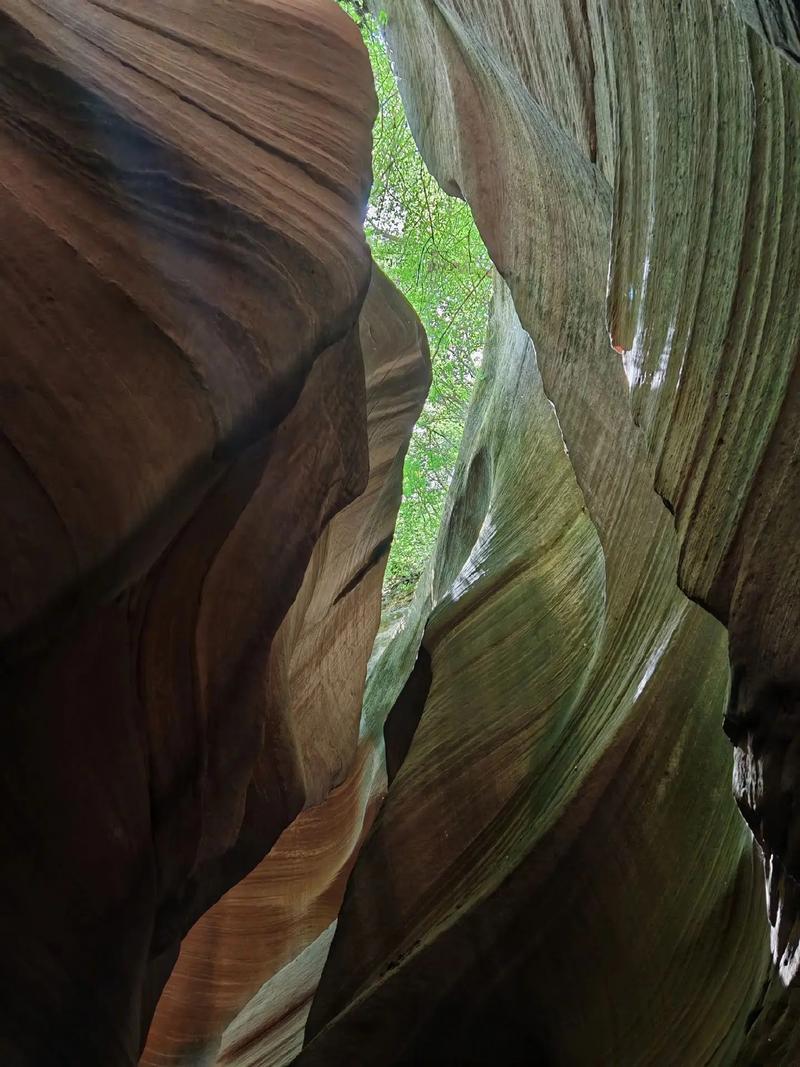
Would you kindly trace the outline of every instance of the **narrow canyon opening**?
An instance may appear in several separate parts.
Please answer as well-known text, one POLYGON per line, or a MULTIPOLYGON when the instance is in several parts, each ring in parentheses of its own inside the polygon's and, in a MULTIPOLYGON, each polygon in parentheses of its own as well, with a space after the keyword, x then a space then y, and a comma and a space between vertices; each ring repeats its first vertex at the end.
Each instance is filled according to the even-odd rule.
POLYGON ((533 1063, 572 1067, 795 1067, 800 1061, 800 186, 798 0, 109 0, 0 0, 0 557, 0 655, 4 753, 0 759, 0 1067, 502 1067, 533 1063))
POLYGON ((379 109, 373 131, 373 181, 365 222, 365 232, 374 260, 408 300, 419 317, 428 338, 433 378, 426 402, 412 433, 403 471, 403 494, 384 578, 382 627, 378 643, 382 643, 401 617, 433 549, 456 464, 473 387, 480 374, 492 289, 493 266, 466 202, 443 191, 427 167, 414 141, 382 29, 384 17, 351 0, 338 1, 359 27, 372 64, 379 109))

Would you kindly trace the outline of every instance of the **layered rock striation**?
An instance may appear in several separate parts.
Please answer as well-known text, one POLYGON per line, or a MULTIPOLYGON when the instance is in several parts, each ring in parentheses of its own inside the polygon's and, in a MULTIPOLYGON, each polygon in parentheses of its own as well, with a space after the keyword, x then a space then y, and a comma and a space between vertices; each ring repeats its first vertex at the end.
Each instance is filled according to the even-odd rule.
POLYGON ((179 960, 161 999, 141 1063, 155 1067, 184 1063, 202 1047, 220 1063, 287 1064, 300 1049, 306 1016, 327 952, 352 862, 386 788, 381 730, 359 720, 367 662, 379 622, 383 573, 401 492, 403 460, 410 433, 428 390, 430 373, 425 336, 413 310, 377 268, 360 319, 360 339, 366 379, 366 403, 370 469, 366 491, 333 518, 314 549, 301 589, 272 644, 269 684, 281 694, 277 700, 306 766, 329 771, 308 778, 305 809, 284 832, 266 858, 195 925, 184 942, 179 960), (332 753, 341 753, 336 779, 342 783, 332 792, 314 792, 314 782, 329 782, 332 753))
POLYGON ((377 0, 421 154, 444 188, 468 201, 497 270, 487 343, 437 546, 404 623, 368 666, 408 438, 430 381, 426 344, 414 312, 372 264, 362 236, 375 96, 358 31, 330 0, 0 0, 0 296, 4 586, 0 600, 4 708, 0 912, 3 941, 0 1062, 25 1065, 289 1064, 792 1064, 798 1062, 797 708, 800 689, 798 507, 800 280, 797 18, 792 0, 653 0, 377 0))
MULTIPOLYGON (((182 937, 203 912, 258 863, 303 808, 321 801, 350 774, 358 738, 361 687, 379 609, 381 565, 396 509, 399 456, 415 415, 414 386, 396 400, 366 382, 358 320, 372 269, 362 233, 375 102, 368 62, 354 25, 334 5, 320 0, 148 3, 5 0, 0 4, 0 164, 2 375, 3 585, 0 603, 4 708, 0 913, 3 944, 0 1060, 5 1064, 134 1065, 182 937), (383 405, 382 427, 368 429, 368 404, 383 405), (329 522, 358 497, 367 513, 345 511, 334 534, 329 522)), ((379 329, 407 314, 384 282, 377 280, 368 329, 379 329)))
POLYGON ((721 723, 737 745, 734 785, 738 800, 767 857, 773 956, 784 984, 794 977, 796 953, 794 859, 798 637, 797 465, 800 242, 798 238, 798 69, 725 4, 489 3, 484 0, 409 0, 381 5, 407 111, 423 156, 444 188, 467 199, 501 277, 494 310, 493 359, 473 404, 459 469, 434 561, 401 641, 377 669, 366 703, 387 717, 387 741, 397 743, 396 780, 354 871, 309 1027, 302 1064, 351 1062, 358 1049, 367 1062, 709 1063, 793 1062, 791 1000, 766 979, 760 864, 728 798, 730 768, 721 723), (565 517, 570 482, 576 503, 565 517))
POLYGON ((498 280, 484 362, 439 543, 404 630, 374 669, 367 692, 365 715, 386 718, 387 760, 395 773, 385 803, 356 863, 298 1064, 393 1063, 731 1063, 766 975, 762 874, 730 792, 730 753, 721 729, 729 681, 724 628, 676 588, 676 543, 668 513, 646 482, 621 464, 603 470, 627 487, 619 498, 639 507, 604 548, 541 380, 532 339, 522 327, 506 284, 498 280))
POLYGON ((739 12, 746 21, 791 61, 800 64, 800 7, 796 0, 735 0, 739 12))

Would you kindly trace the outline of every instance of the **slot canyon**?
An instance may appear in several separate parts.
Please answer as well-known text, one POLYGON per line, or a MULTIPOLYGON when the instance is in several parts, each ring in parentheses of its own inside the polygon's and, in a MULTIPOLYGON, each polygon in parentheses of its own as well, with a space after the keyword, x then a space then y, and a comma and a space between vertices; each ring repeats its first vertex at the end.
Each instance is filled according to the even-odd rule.
POLYGON ((445 193, 467 204, 492 264, 487 331, 435 542, 397 622, 381 626, 384 577, 404 488, 404 462, 439 359, 410 300, 373 259, 365 234, 378 96, 360 25, 336 0, 0 0, 0 390, 2 747, 0 757, 0 1067, 503 1067, 796 1067, 800 1062, 800 1, 786 0, 351 0, 349 7, 381 31, 423 165, 445 193))

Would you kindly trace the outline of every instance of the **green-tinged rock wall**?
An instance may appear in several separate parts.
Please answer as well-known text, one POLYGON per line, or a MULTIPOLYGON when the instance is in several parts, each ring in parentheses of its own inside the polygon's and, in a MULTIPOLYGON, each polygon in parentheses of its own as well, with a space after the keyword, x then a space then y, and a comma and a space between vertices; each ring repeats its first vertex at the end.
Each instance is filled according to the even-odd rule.
POLYGON ((791 1000, 781 989, 795 972, 795 802, 800 586, 797 543, 800 313, 800 236, 798 232, 800 71, 726 4, 455 0, 389 0, 380 4, 409 119, 424 158, 445 189, 466 199, 501 277, 493 314, 493 358, 474 400, 458 471, 432 567, 401 636, 374 669, 364 713, 388 717, 386 736, 408 754, 353 875, 311 1020, 302 1064, 346 1062, 361 1048, 368 1062, 446 1062, 671 1063, 793 1062, 791 1000), (761 862, 730 796, 731 752, 722 723, 735 744, 735 796, 768 856, 774 971, 769 973, 761 862), (410 711, 407 684, 419 644, 430 680, 410 711), (525 373, 541 382, 539 404, 520 392, 525 373), (548 425, 564 448, 543 448, 548 425), (512 357, 527 344, 522 373, 512 357), (391 726, 397 696, 403 725, 391 726))
MULTIPOLYGON (((331 954, 311 1015, 302 1064, 375 1063, 729 1063, 744 1036, 746 1021, 767 972, 761 865, 730 793, 731 752, 720 728, 729 686, 725 629, 676 589, 674 533, 660 499, 643 489, 641 507, 655 517, 648 525, 637 513, 615 526, 631 565, 612 568, 580 488, 554 410, 543 389, 533 342, 520 324, 507 286, 498 279, 486 353, 437 550, 403 632, 372 671, 364 712, 387 719, 387 743, 397 714, 409 717, 408 700, 394 701, 422 643, 416 670, 430 670, 429 688, 419 690, 417 732, 350 880, 331 954)), ((627 496, 632 498, 632 476, 622 469, 627 496)))

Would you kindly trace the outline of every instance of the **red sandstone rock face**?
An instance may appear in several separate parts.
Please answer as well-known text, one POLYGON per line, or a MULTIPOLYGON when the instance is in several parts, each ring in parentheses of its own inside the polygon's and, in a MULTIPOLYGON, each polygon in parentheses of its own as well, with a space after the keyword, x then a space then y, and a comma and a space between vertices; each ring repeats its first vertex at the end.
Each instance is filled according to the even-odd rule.
POLYGON ((184 942, 180 957, 159 1005, 141 1064, 156 1067, 184 1063, 202 1047, 210 1056, 220 1049, 219 1063, 286 1063, 300 1050, 305 1019, 326 955, 352 861, 386 787, 380 730, 359 722, 367 662, 379 621, 383 572, 401 492, 403 459, 411 430, 427 393, 429 377, 426 340, 414 312, 384 276, 376 271, 359 323, 366 382, 370 474, 366 491, 332 520, 313 551, 301 591, 284 619, 271 647, 269 684, 294 741, 293 750, 304 772, 307 809, 288 827, 268 856, 197 923, 184 942), (341 785, 328 797, 332 766, 341 785), (241 1016, 223 1039, 223 1032, 241 1011, 241 1016))
MULTIPOLYGON (((367 485, 370 463, 364 366, 356 325, 371 269, 362 234, 374 100, 368 63, 353 25, 325 0, 69 3, 0 2, 0 320, 2 324, 2 475, 7 517, 0 532, 4 567, 0 597, 4 707, 0 914, 4 952, 0 1060, 5 1064, 133 1064, 184 932, 221 894, 255 865, 306 803, 319 801, 346 776, 355 749, 361 679, 378 608, 381 556, 363 558, 390 533, 397 486, 373 501, 365 542, 335 544, 325 527, 367 485), (332 654, 340 629, 357 644, 349 662, 332 654), (310 673, 311 641, 328 644, 310 673), (348 692, 345 704, 333 706, 336 687, 348 692)), ((414 413, 406 408, 407 426, 385 445, 379 462, 390 467, 414 413)))

